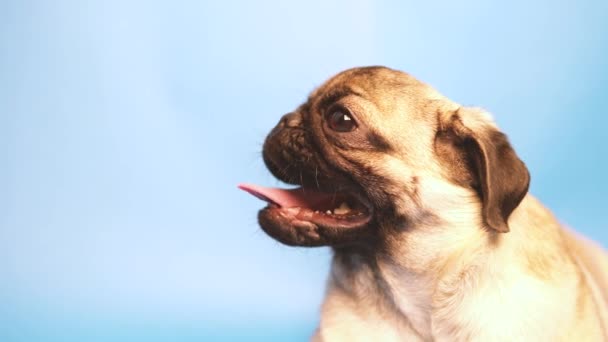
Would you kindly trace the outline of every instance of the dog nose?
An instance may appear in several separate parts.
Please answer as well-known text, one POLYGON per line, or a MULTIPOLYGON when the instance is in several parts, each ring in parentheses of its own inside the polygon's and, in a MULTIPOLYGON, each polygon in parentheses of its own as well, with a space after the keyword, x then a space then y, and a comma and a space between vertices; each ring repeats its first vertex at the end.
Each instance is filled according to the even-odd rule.
POLYGON ((299 126, 300 122, 301 124, 301 119, 299 115, 294 112, 293 112, 286 114, 281 118, 280 122, 280 126, 283 127, 294 127, 299 126))

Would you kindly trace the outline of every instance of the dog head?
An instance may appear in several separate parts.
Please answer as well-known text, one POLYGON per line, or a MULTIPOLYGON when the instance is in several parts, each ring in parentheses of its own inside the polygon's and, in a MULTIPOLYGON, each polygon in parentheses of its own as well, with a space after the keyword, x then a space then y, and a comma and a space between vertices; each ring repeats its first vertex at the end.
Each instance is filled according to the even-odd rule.
POLYGON ((300 186, 290 191, 247 185, 241 187, 270 203, 258 215, 261 227, 271 236, 288 245, 313 246, 330 245, 334 247, 356 245, 368 246, 394 237, 401 232, 416 229, 418 223, 432 221, 439 225, 449 210, 458 210, 459 205, 473 206, 481 228, 496 232, 509 232, 508 218, 527 193, 530 178, 526 167, 514 152, 505 135, 498 130, 488 114, 480 110, 462 107, 446 98, 427 85, 402 72, 382 67, 367 67, 347 70, 333 77, 311 94, 306 102, 282 118, 266 139, 263 150, 264 161, 273 175, 284 182, 300 186))

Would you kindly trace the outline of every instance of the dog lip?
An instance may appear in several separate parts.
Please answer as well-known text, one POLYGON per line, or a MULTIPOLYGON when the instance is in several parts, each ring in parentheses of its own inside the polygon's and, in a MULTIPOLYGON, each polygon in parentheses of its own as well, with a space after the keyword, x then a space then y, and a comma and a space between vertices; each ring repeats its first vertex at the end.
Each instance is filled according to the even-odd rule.
POLYGON ((372 218, 372 215, 368 213, 348 218, 337 218, 320 213, 316 213, 309 209, 296 207, 288 208, 280 207, 275 204, 271 204, 259 211, 258 218, 262 229, 269 235, 275 239, 287 245, 294 246, 301 246, 314 247, 328 245, 342 245, 361 240, 361 236, 365 236, 372 218))
POLYGON ((344 228, 355 227, 367 223, 371 218, 371 214, 360 212, 350 215, 339 215, 329 214, 318 211, 314 211, 308 208, 298 207, 293 207, 285 208, 271 204, 263 209, 264 210, 274 211, 285 218, 290 220, 295 223, 302 222, 306 222, 315 224, 319 226, 337 228, 344 228))

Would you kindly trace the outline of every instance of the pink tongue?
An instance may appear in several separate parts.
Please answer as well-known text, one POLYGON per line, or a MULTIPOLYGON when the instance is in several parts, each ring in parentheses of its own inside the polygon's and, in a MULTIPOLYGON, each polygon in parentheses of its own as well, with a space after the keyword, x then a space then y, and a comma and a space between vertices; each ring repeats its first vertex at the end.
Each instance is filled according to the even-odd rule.
POLYGON ((329 194, 301 188, 289 189, 271 188, 250 184, 239 184, 238 188, 251 194, 264 201, 276 204, 282 207, 301 207, 312 208, 316 205, 330 200, 333 196, 329 194))

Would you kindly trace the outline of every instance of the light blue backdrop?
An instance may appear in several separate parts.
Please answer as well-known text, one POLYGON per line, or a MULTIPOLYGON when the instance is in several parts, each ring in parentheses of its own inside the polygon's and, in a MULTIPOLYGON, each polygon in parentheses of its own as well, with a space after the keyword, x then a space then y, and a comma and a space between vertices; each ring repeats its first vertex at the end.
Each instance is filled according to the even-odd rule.
POLYGON ((608 1, 466 1, 462 2, 410 1, 249 1, 36 1, 4 0, 0 2, 0 341, 91 341, 306 340, 314 327, 328 267, 329 250, 287 248, 268 238, 256 226, 256 211, 264 204, 236 189, 238 181, 277 185, 264 167, 260 155, 262 140, 281 115, 298 105, 312 88, 343 68, 379 63, 410 72, 461 103, 482 106, 492 111, 533 173, 532 189, 563 221, 608 246, 607 195, 608 57, 608 1))

